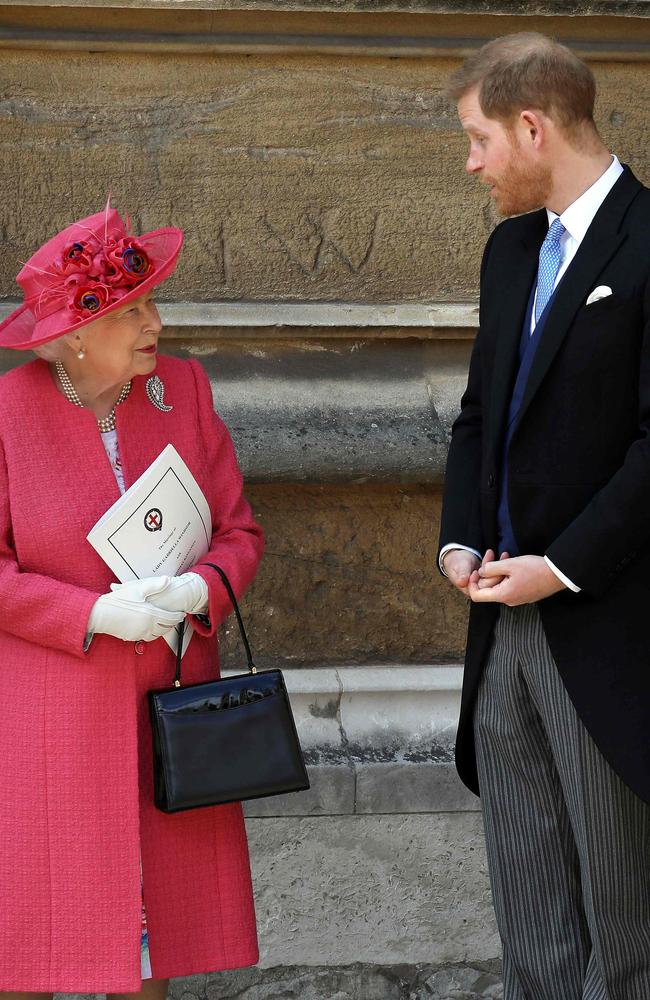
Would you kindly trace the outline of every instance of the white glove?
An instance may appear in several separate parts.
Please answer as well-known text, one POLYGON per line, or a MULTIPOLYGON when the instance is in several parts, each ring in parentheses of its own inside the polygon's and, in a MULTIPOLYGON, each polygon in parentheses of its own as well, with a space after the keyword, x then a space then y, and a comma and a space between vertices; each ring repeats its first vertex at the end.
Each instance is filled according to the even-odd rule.
POLYGON ((146 600, 163 610, 193 614, 206 612, 208 608, 208 586, 204 579, 196 573, 189 572, 175 577, 164 576, 133 581, 122 584, 111 584, 111 591, 131 600, 146 600))
POLYGON ((145 599, 132 600, 117 594, 108 593, 100 596, 91 610, 87 628, 87 646, 94 633, 104 633, 126 641, 152 641, 162 636, 176 627, 184 618, 184 613, 162 610, 145 599))

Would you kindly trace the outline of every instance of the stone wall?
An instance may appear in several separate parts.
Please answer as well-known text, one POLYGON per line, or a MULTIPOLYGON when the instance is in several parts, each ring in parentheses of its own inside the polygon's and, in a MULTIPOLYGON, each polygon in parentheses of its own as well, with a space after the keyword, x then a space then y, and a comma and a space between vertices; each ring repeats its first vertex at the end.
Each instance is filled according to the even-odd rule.
MULTIPOLYGON (((120 4, 61 2, 0 4, 0 204, 0 313, 11 308, 17 264, 58 227, 103 205, 107 195, 143 229, 175 223, 188 232, 177 275, 159 290, 167 351, 201 359, 212 379, 215 404, 231 428, 255 511, 268 533, 266 560, 244 603, 259 664, 284 666, 312 778, 311 791, 247 806, 262 949, 261 968, 177 982, 174 996, 358 1000, 499 997, 498 944, 491 915, 477 801, 456 780, 451 759, 459 696, 466 607, 439 576, 434 565, 446 449, 477 324, 476 295, 481 248, 496 219, 486 193, 462 172, 467 144, 442 93, 447 74, 483 39, 524 27, 544 30, 571 42, 591 62, 599 84, 598 123, 606 142, 650 182, 646 111, 650 94, 650 5, 644 3, 437 3, 430 0, 285 0, 121 0, 120 4)), ((226 668, 240 664, 232 624, 227 622, 222 636, 226 668)), ((0 370, 24 360, 0 351, 0 370)))

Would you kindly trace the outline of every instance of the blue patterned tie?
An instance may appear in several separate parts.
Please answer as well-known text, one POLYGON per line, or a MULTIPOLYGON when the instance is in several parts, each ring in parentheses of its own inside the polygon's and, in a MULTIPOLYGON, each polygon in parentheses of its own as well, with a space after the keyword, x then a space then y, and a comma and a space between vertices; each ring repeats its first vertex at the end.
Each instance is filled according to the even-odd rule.
POLYGON ((558 217, 550 227, 540 249, 537 285, 537 294, 535 306, 535 323, 537 323, 553 293, 555 281, 561 264, 561 256, 560 240, 566 230, 558 217))

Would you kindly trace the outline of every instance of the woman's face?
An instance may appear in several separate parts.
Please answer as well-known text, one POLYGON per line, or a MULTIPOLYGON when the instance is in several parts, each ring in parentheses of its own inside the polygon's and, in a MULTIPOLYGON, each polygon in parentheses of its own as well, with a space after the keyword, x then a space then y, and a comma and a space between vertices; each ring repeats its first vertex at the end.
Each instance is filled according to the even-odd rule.
POLYGON ((81 348, 86 356, 82 360, 75 358, 76 366, 86 377, 92 377, 107 385, 124 384, 135 376, 150 374, 156 367, 157 342, 161 331, 161 322, 158 312, 150 293, 131 301, 128 305, 92 322, 75 334, 68 344, 76 354, 81 348))

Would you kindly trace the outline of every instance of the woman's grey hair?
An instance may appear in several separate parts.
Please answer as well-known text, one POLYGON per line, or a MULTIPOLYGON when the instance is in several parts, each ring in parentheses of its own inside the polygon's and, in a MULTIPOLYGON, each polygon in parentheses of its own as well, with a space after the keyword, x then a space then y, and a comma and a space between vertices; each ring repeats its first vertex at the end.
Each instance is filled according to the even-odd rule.
POLYGON ((63 360, 66 354, 69 349, 63 337, 60 337, 42 345, 33 348, 32 351, 39 357, 49 362, 53 362, 63 360))

